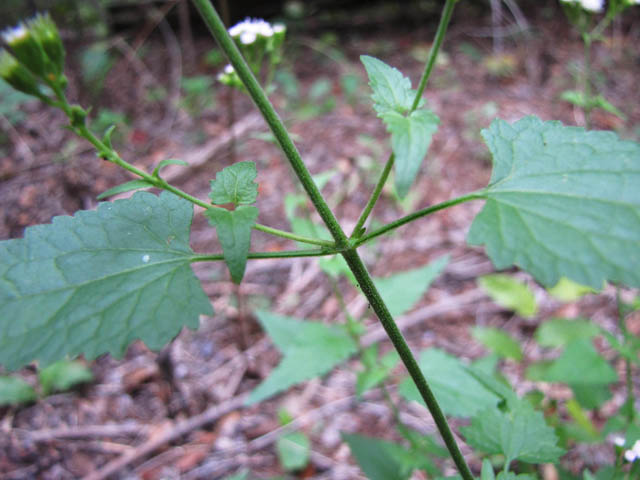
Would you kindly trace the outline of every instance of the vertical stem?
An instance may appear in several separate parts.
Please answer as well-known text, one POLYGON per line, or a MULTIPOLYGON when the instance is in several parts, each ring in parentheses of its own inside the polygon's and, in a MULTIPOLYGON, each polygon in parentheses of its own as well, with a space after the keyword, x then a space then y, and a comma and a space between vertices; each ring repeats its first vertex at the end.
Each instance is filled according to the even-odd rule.
POLYGON ((361 289, 364 293, 397 351, 428 408, 447 448, 463 479, 468 480, 473 480, 474 478, 459 448, 446 419, 417 362, 401 332, 375 286, 372 279, 360 257, 355 250, 347 250, 342 254, 357 280, 361 289))
POLYGON ((585 128, 589 129, 591 122, 590 116, 592 107, 591 106, 591 51, 592 39, 590 34, 583 34, 584 52, 584 63, 582 75, 582 85, 584 104, 583 110, 585 118, 585 128))
MULTIPOLYGON (((625 359, 625 368, 626 394, 626 400, 624 406, 625 406, 627 419, 630 425, 634 421, 635 417, 634 396, 633 388, 632 369, 631 361, 629 359, 625 359)), ((627 342, 626 338, 628 333, 625 321, 624 309, 620 294, 620 287, 616 287, 616 298, 618 313, 618 327, 622 334, 625 342, 627 342)))

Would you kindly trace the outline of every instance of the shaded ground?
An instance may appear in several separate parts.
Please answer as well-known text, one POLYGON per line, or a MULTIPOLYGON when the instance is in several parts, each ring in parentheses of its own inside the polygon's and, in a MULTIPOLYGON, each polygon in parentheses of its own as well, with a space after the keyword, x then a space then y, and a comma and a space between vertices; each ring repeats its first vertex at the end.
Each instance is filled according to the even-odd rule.
MULTIPOLYGON (((52 395, 27 408, 0 408, 0 477, 62 479, 85 477, 111 461, 124 458, 112 478, 221 478, 243 466, 263 475, 280 473, 272 445, 280 433, 276 412, 284 407, 297 419, 290 428, 300 428, 312 437, 312 464, 296 478, 362 478, 340 438, 341 430, 392 438, 392 416, 378 390, 357 401, 354 395, 355 361, 340 367, 324 379, 312 381, 258 406, 241 409, 242 394, 253 389, 278 361, 278 354, 252 317, 252 310, 265 307, 282 314, 340 322, 345 319, 315 259, 258 261, 250 263, 242 287, 234 287, 222 265, 208 264, 194 267, 218 314, 204 319, 198 332, 185 331, 158 355, 135 343, 121 361, 105 356, 90 364, 97 380, 77 391, 52 395)), ((484 186, 490 175, 489 157, 478 133, 495 115, 511 121, 529 114, 576 125, 583 118, 558 96, 575 83, 570 73, 580 61, 581 45, 561 16, 527 19, 534 25, 529 34, 505 42, 504 55, 491 57, 507 73, 491 75, 486 64, 492 49, 491 39, 461 10, 455 20, 427 93, 428 103, 442 120, 425 165, 408 200, 401 205, 388 190, 374 213, 377 222, 388 222, 416 208, 451 198, 484 186)), ((100 105, 124 111, 132 119, 119 141, 123 157, 148 170, 161 159, 178 157, 202 166, 170 172, 178 186, 205 199, 213 173, 238 160, 253 160, 258 164, 260 223, 289 230, 282 205, 284 193, 296 188, 282 154, 258 133, 267 131, 245 98, 216 85, 213 98, 201 92, 192 106, 179 101, 177 83, 182 74, 174 35, 149 39, 142 60, 132 55, 123 39, 113 39, 113 48, 122 55, 105 82, 100 105), (166 100, 139 101, 160 85, 167 90, 166 100), (233 127, 237 137, 230 143, 229 126, 233 127), (232 103, 232 117, 224 110, 232 103)), ((298 139, 296 143, 313 174, 336 169, 325 190, 344 228, 350 232, 389 152, 384 128, 367 101, 368 90, 358 55, 365 53, 377 56, 417 81, 435 25, 411 31, 386 30, 311 39, 301 34, 289 39, 289 60, 282 68, 296 76, 300 100, 286 94, 294 84, 283 79, 273 98, 298 139), (346 74, 360 78, 352 92, 341 87, 346 74)), ((468 334, 470 324, 499 326, 524 342, 528 363, 540 358, 541 353, 525 343, 541 319, 556 315, 587 315, 607 328, 615 324, 615 302, 612 290, 571 305, 560 305, 537 288, 541 311, 533 321, 497 309, 476 287, 475 277, 493 270, 482 251, 465 246, 465 233, 480 204, 466 204, 409 225, 364 251, 373 273, 379 275, 425 264, 447 252, 453 260, 413 313, 399 319, 414 350, 434 345, 471 359, 485 352, 468 334)), ((96 206, 95 195, 129 178, 123 172, 100 160, 81 142, 73 143, 62 115, 29 103, 25 122, 5 129, 10 141, 0 158, 0 238, 19 237, 26 226, 49 221, 50 217, 96 206)), ((594 56, 600 92, 627 115, 626 122, 606 113, 594 115, 594 128, 616 129, 631 138, 640 125, 638 30, 619 24, 610 42, 597 45, 594 56)), ((205 220, 197 214, 191 244, 199 252, 220 250, 205 220)), ((423 432, 435 431, 425 409, 403 403, 403 421, 423 432)), ((570 454, 570 466, 595 465, 611 460, 604 451, 579 450, 570 454)), ((294 246, 256 231, 253 238, 254 250, 280 250, 294 246)), ((521 394, 533 386, 522 378, 521 365, 507 364, 504 369, 521 394)), ((366 314, 367 304, 345 285, 347 306, 353 314, 366 314)), ((91 100, 72 73, 70 98, 91 100)), ((382 339, 375 318, 368 318, 370 341, 382 339)), ((623 400, 618 394, 600 412, 605 419, 623 400)), ((196 42, 200 59, 213 44, 203 37, 196 42)), ((193 72, 213 74, 217 69, 198 62, 193 72)), ((19 375, 35 383, 34 369, 24 369, 19 375)), ((550 397, 563 398, 568 392, 549 390, 550 397)), ((393 376, 399 379, 405 375, 398 367, 393 376)))

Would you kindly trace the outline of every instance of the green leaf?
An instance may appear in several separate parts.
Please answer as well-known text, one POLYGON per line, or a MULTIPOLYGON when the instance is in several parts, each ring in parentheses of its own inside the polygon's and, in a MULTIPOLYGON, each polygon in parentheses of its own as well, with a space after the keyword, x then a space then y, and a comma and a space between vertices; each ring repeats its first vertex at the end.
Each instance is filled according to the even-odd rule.
POLYGON ((481 412, 471 420, 471 425, 460 428, 469 445, 488 454, 504 454, 508 466, 513 460, 519 460, 529 463, 547 463, 554 462, 565 452, 557 446, 557 439, 553 429, 547 425, 542 413, 533 410, 527 402, 519 402, 511 411, 503 412, 495 408, 490 408, 481 412))
POLYGON ((153 176, 159 178, 160 171, 165 167, 169 165, 189 166, 189 163, 183 160, 177 159, 164 159, 158 163, 154 170, 152 174, 153 176))
POLYGON ((426 292, 435 278, 437 278, 449 262, 450 256, 445 255, 420 268, 406 271, 383 278, 374 278, 374 283, 380 294, 394 317, 401 315, 410 310, 420 299, 426 292))
POLYGON ((349 446, 352 454, 367 477, 371 480, 407 480, 411 474, 412 469, 404 468, 398 458, 400 451, 406 451, 403 447, 392 442, 360 435, 343 433, 342 436, 349 446))
POLYGON ((296 384, 309 379, 326 374, 333 368, 347 359, 357 351, 357 347, 344 328, 310 321, 304 321, 263 311, 258 311, 257 315, 260 322, 273 342, 283 355, 281 362, 259 386, 250 395, 246 403, 251 404, 259 402, 296 384))
POLYGON ((42 369, 38 372, 38 376, 44 396, 57 391, 67 391, 77 385, 89 382, 93 380, 92 370, 82 363, 77 361, 61 360, 50 365, 42 369))
POLYGON ((519 315, 526 318, 533 317, 537 312, 537 306, 534 294, 526 283, 517 280, 509 275, 499 274, 493 274, 484 276, 478 278, 478 283, 489 295, 496 303, 506 308, 513 310, 519 315))
POLYGON ((483 461, 482 465, 481 476, 481 480, 495 480, 495 474, 490 460, 485 458, 483 461))
POLYGON ((565 277, 561 277, 557 284, 553 288, 548 288, 547 290, 551 296, 563 302, 573 302, 590 293, 597 293, 598 291, 588 286, 582 285, 571 280, 565 277))
POLYGON ((211 208, 204 213, 210 221, 210 224, 216 228, 217 235, 223 249, 224 258, 231 275, 233 282, 237 284, 241 283, 245 269, 250 246, 252 229, 256 222, 259 212, 257 208, 253 206, 242 205, 231 211, 220 208, 211 208))
POLYGON ((505 472, 503 471, 498 473, 497 480, 536 480, 537 477, 529 474, 517 474, 513 472, 505 472))
POLYGON ((131 342, 139 338, 152 349, 160 349, 184 327, 198 328, 200 314, 213 314, 211 305, 189 265, 193 254, 189 244, 189 234, 193 211, 191 204, 168 192, 162 193, 159 197, 147 192, 138 192, 130 198, 109 203, 101 203, 96 211, 81 211, 72 216, 55 217, 50 225, 41 225, 27 228, 24 238, 0 242, 0 363, 10 369, 15 369, 35 359, 40 360, 42 366, 83 353, 89 359, 108 352, 119 357, 131 342))
POLYGON ((545 373, 544 378, 546 382, 559 382, 571 385, 583 385, 587 386, 602 385, 606 385, 617 381, 618 377, 616 372, 602 356, 598 353, 590 340, 586 339, 578 339, 569 343, 560 357, 553 362, 545 373))
MULTIPOLYGON (((469 417, 488 407, 495 407, 500 400, 498 396, 488 390, 470 374, 458 359, 438 349, 427 349, 420 354, 419 365, 444 413, 458 417, 469 417)), ((399 385, 399 393, 409 401, 416 401, 424 403, 417 389, 409 377, 399 385)))
POLYGON ((400 113, 404 113, 410 110, 414 100, 416 93, 411 87, 411 81, 398 70, 371 56, 362 55, 360 59, 364 65, 369 78, 369 84, 373 90, 372 99, 375 104, 375 108, 378 113, 385 112, 392 110, 400 113))
POLYGON ((375 344, 364 351, 367 352, 372 352, 375 356, 374 360, 369 366, 363 357, 363 362, 366 368, 362 371, 358 372, 356 383, 356 393, 359 397, 368 390, 375 387, 384 381, 395 367, 400 359, 399 356, 395 350, 391 350, 378 361, 377 357, 378 345, 375 344))
POLYGON ((495 328, 477 326, 472 329, 472 336, 491 351, 505 358, 512 358, 518 362, 522 360, 522 351, 519 342, 503 331, 495 328))
POLYGON ((536 340, 541 346, 548 347, 562 347, 577 339, 589 339, 594 337, 599 334, 599 328, 589 320, 580 318, 573 319, 563 318, 551 318, 540 325, 535 333, 536 340))
POLYGON ((487 200, 483 209, 473 222, 467 241, 473 245, 485 244, 490 258, 498 269, 515 264, 528 271, 546 286, 556 285, 562 275, 597 289, 607 280, 640 288, 640 144, 621 140, 612 132, 585 131, 581 128, 564 126, 558 122, 544 122, 535 117, 526 117, 511 125, 498 119, 482 134, 493 155, 493 174, 484 195, 487 200))
POLYGON ((395 111, 390 111, 378 115, 387 126, 387 130, 391 133, 391 144, 395 159, 394 167, 395 175, 395 185, 399 197, 404 198, 407 194, 416 177, 429 148, 433 136, 438 129, 439 119, 433 112, 426 110, 417 110, 405 116, 395 111))
POLYGON ((34 389, 25 381, 20 378, 11 376, 0 376, 0 407, 32 403, 37 399, 37 395, 34 389))
POLYGON ((101 193, 97 196, 97 200, 101 200, 111 196, 126 192, 137 190, 144 188, 149 188, 155 186, 144 180, 132 180, 116 186, 105 191, 101 193))
POLYGON ((281 436, 276 443, 276 449, 279 461, 282 467, 286 471, 292 471, 299 470, 305 467, 309 461, 310 455, 310 443, 308 438, 303 432, 294 432, 281 436))
POLYGON ((209 196, 213 204, 218 205, 233 203, 234 205, 251 204, 256 201, 258 193, 258 184, 253 181, 257 176, 257 172, 255 163, 250 161, 242 161, 225 168, 216 174, 216 179, 211 181, 211 191, 209 196))

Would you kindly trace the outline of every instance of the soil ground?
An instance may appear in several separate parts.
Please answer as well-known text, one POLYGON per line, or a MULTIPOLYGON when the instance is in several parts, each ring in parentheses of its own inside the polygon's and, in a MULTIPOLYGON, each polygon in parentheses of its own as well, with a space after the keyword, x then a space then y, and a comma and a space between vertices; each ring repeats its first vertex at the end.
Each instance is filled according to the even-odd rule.
MULTIPOLYGON (((251 313, 259 307, 295 317, 344 322, 344 315, 315 259, 250 261, 243 285, 233 286, 222 264, 199 264, 194 267, 217 313, 202 320, 198 331, 184 331, 159 354, 136 342, 121 360, 105 356, 89 363, 96 380, 76 390, 51 395, 30 406, 0 409, 0 477, 8 479, 104 478, 105 466, 113 467, 112 479, 222 478, 244 467, 261 476, 281 474, 273 444, 281 432, 276 413, 284 407, 296 420, 293 425, 312 437, 312 457, 308 467, 293 478, 363 479, 339 434, 347 430, 394 440, 392 414, 378 389, 357 400, 353 392, 357 361, 348 362, 323 378, 311 381, 257 406, 243 408, 239 399, 264 379, 280 358, 251 313)), ((559 10, 525 12, 529 31, 504 38, 502 51, 495 51, 488 17, 466 15, 463 7, 455 17, 425 98, 442 120, 424 166, 407 200, 398 202, 389 188, 374 211, 375 222, 389 222, 411 211, 485 186, 490 176, 490 159, 479 133, 495 116, 511 121, 530 114, 575 125, 584 122, 580 112, 558 98, 563 90, 575 88, 575 70, 580 67, 582 47, 559 10)), ((170 172, 178 187, 205 199, 215 172, 236 161, 252 160, 258 164, 260 223, 289 230, 283 207, 284 193, 297 191, 292 175, 280 151, 265 139, 266 128, 246 98, 219 85, 185 100, 178 87, 181 76, 214 75, 222 66, 209 66, 202 60, 214 44, 208 38, 196 36, 194 62, 189 66, 172 31, 149 36, 138 55, 131 53, 132 38, 114 35, 109 41, 117 60, 98 95, 92 97, 73 67, 79 64, 80 45, 70 45, 70 98, 125 113, 129 120, 116 141, 123 157, 146 170, 164 158, 182 158, 195 166, 170 172), (168 95, 159 101, 144 100, 161 86, 168 95)), ((436 24, 400 28, 396 25, 307 35, 301 29, 287 39, 287 60, 281 69, 297 77, 298 98, 286 92, 295 85, 283 75, 272 99, 290 126, 306 164, 314 174, 336 170, 324 189, 346 231, 352 228, 389 153, 388 139, 368 100, 369 92, 359 54, 371 54, 394 66, 417 82, 436 24), (359 80, 352 92, 341 87, 346 75, 359 80)), ((486 352, 468 333, 471 325, 496 326, 522 341, 527 359, 521 364, 507 362, 503 369, 520 394, 535 386, 523 377, 524 366, 546 355, 527 340, 540 322, 552 316, 587 316, 609 329, 616 323, 615 291, 609 289, 570 305, 556 302, 524 275, 535 290, 541 309, 534 319, 523 319, 497 307, 477 288, 476 277, 493 271, 483 250, 466 246, 465 235, 481 204, 468 203, 417 221, 363 250, 373 274, 382 275, 425 264, 448 252, 452 261, 411 314, 404 317, 406 338, 415 351, 434 346, 473 360, 486 352)), ((88 146, 65 130, 63 115, 31 102, 22 107, 27 117, 20 123, 2 127, 8 140, 0 154, 0 239, 21 237, 26 226, 50 221, 51 217, 95 207, 97 194, 130 178, 124 172, 97 158, 88 146)), ((625 121, 604 111, 593 114, 593 128, 617 130, 622 137, 639 139, 640 30, 637 22, 620 22, 594 50, 597 89, 626 115, 625 121)), ((401 403, 403 421, 422 432, 435 432, 425 408, 400 401, 393 388, 390 394, 401 403)), ((195 215, 192 245, 196 252, 220 251, 218 243, 202 215, 195 215)), ((609 450, 580 448, 567 456, 567 468, 611 462, 609 450)), ((341 283, 350 312, 366 316, 371 338, 378 338, 379 326, 356 291, 341 283)), ((255 231, 252 247, 255 251, 291 249, 291 243, 255 231)), ((618 392, 599 414, 601 423, 624 401, 618 392)), ((565 399, 569 391, 537 384, 552 398, 565 399)), ((35 368, 25 368, 17 374, 35 384, 35 368)), ((404 370, 396 368, 393 379, 404 379, 404 370)), ((445 472, 454 473, 452 465, 444 463, 445 472)), ((392 348, 383 340, 382 352, 392 348)))

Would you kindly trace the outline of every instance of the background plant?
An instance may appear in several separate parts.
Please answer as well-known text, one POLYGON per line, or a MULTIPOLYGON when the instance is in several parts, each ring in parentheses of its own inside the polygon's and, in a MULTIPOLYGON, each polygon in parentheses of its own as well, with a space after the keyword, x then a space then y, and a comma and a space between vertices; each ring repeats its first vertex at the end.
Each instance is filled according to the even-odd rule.
MULTIPOLYGON (((54 29, 47 19, 35 19, 27 29, 12 31, 6 39, 14 54, 4 54, 2 74, 12 85, 62 109, 69 117, 71 128, 94 145, 101 157, 121 166, 140 177, 119 190, 154 186, 169 191, 158 197, 140 192, 129 200, 103 204, 97 211, 57 218, 51 226, 30 228, 24 240, 3 242, 6 289, 3 293, 3 319, 36 299, 47 307, 50 316, 27 319, 22 334, 3 328, 3 363, 13 368, 36 357, 44 363, 62 355, 85 353, 89 358, 105 351, 120 354, 132 339, 140 336, 152 347, 159 347, 179 330, 173 319, 186 315, 193 327, 198 314, 212 311, 189 268, 189 262, 225 260, 234 281, 240 282, 247 259, 287 256, 340 254, 386 328, 417 386, 418 396, 426 401, 464 478, 471 478, 436 400, 451 389, 445 379, 463 376, 467 381, 465 391, 442 403, 445 414, 472 417, 470 426, 463 431, 468 442, 482 452, 504 455, 502 478, 510 478, 512 462, 535 463, 553 461, 561 454, 552 431, 533 408, 480 367, 470 368, 440 351, 428 350, 417 363, 397 328, 376 282, 369 276, 355 248, 406 223, 452 205, 476 199, 486 199, 485 207, 472 226, 470 242, 487 244, 488 253, 498 268, 517 263, 547 285, 556 284, 562 273, 597 288, 605 279, 637 286, 637 236, 625 233, 636 230, 637 194, 633 188, 638 175, 638 146, 602 132, 588 132, 528 117, 513 124, 497 120, 483 135, 494 157, 494 173, 488 188, 424 209, 374 230, 364 227, 391 170, 395 168, 398 194, 406 195, 429 145, 438 118, 419 102, 455 2, 447 2, 436 41, 417 93, 400 72, 371 57, 362 57, 370 78, 376 111, 391 133, 393 153, 351 237, 347 237, 333 216, 269 102, 208 4, 197 2, 238 75, 267 120, 334 240, 298 235, 257 224, 255 165, 242 161, 217 173, 209 196, 214 205, 233 205, 233 209, 220 209, 175 188, 161 178, 161 169, 173 161, 163 161, 149 174, 122 160, 110 145, 111 130, 100 140, 85 126, 86 111, 66 101, 56 43, 35 35, 36 27, 54 29), (193 208, 185 200, 207 209, 205 214, 216 228, 223 254, 197 255, 190 250, 187 236, 193 208), (318 247, 307 251, 248 253, 252 227, 318 247), (98 330, 126 313, 131 329, 110 331, 111 338, 97 338, 76 327, 86 321, 98 330), (440 379, 443 386, 431 392, 422 374, 440 379), (102 277, 90 279, 87 264, 101 269, 102 277), (604 222, 613 235, 604 235, 592 226, 604 222), (145 324, 150 309, 157 312, 155 325, 145 324), (549 161, 539 164, 531 162, 531 151, 549 161), (611 198, 613 190, 624 199, 622 207, 611 198), (72 330, 76 333, 72 343, 62 338, 72 330), (591 152, 586 158, 578 154, 583 146, 591 152), (599 171, 597 176, 584 172, 585 166, 599 171), (28 279, 36 277, 43 283, 33 286, 28 279), (599 255, 601 248, 609 250, 610 257, 599 255), (537 184, 534 177, 545 177, 544 185, 537 184), (602 158, 608 159, 607 170, 602 170, 602 158), (568 208, 576 217, 567 217, 568 208), (42 252, 33 258, 30 252, 42 252)), ((304 375, 318 375, 357 351, 351 332, 310 323, 305 328, 286 319, 264 321, 280 327, 270 333, 276 343, 302 355, 311 352, 303 365, 323 368, 304 375), (320 349, 322 336, 333 351, 331 356, 316 357, 310 348, 320 349), (310 335, 289 335, 293 328, 314 333, 310 335)), ((281 389, 298 380, 288 372, 280 381, 271 381, 281 389)), ((483 477, 494 473, 483 465, 483 477)))

